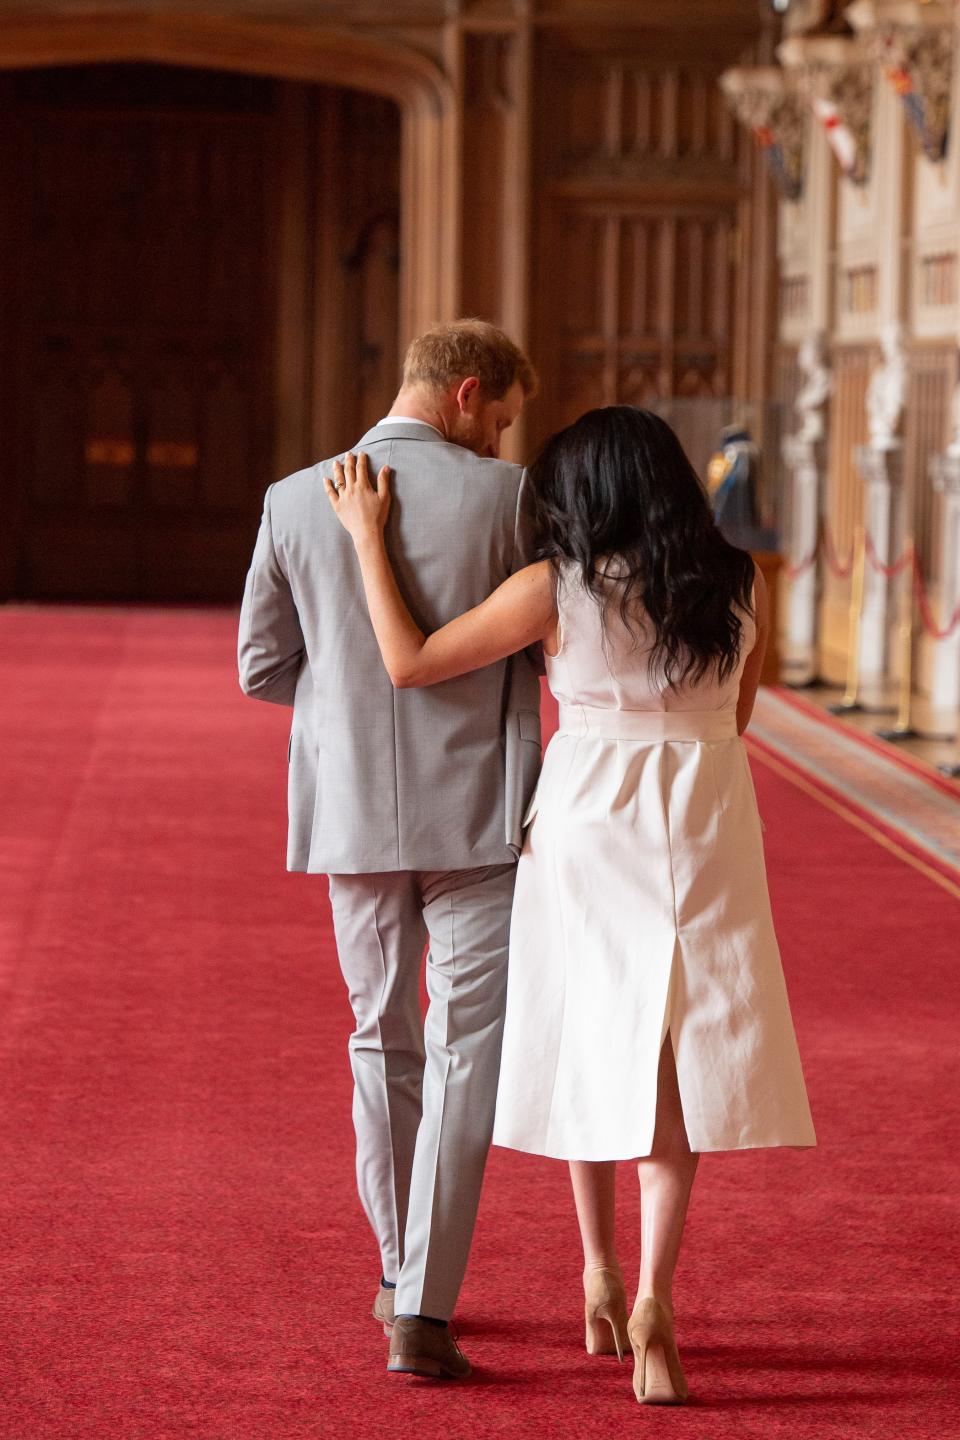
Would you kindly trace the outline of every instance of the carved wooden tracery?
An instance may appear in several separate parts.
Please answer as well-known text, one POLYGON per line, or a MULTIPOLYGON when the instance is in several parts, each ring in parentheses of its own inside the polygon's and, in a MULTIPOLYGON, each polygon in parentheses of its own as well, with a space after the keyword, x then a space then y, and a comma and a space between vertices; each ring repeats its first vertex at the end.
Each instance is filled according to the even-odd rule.
MULTIPOLYGON (((148 13, 117 0, 108 15, 68 13, 12 21, 0 34, 0 68, 140 61, 317 83, 330 95, 365 93, 355 112, 338 99, 319 117, 291 85, 279 118, 286 138, 273 178, 283 198, 267 288, 274 286, 276 386, 267 398, 277 439, 272 459, 251 462, 243 346, 203 356, 200 411, 194 361, 157 360, 149 423, 129 396, 131 368, 119 351, 89 357, 88 372, 102 377, 95 425, 86 388, 54 364, 34 392, 50 419, 37 429, 39 447, 64 447, 81 434, 85 472, 100 495, 122 490, 131 447, 155 506, 185 514, 198 488, 224 511, 237 502, 236 475, 248 464, 256 474, 250 491, 312 456, 356 439, 356 427, 388 395, 405 340, 435 318, 477 312, 500 322, 530 347, 545 379, 528 435, 510 439, 517 459, 569 414, 599 400, 665 401, 674 395, 725 408, 731 395, 760 399, 772 328, 772 195, 720 96, 716 77, 756 41, 761 22, 754 0, 691 0, 593 5, 592 0, 456 0, 317 0, 309 18, 255 19, 193 13, 148 13), (374 112, 378 97, 399 109, 402 141, 387 206, 351 205, 350 159, 384 131, 374 112), (320 196, 342 222, 343 236, 333 243, 317 220, 320 196)), ((202 223, 211 230, 228 219, 213 206, 202 223)), ((9 587, 0 536, 0 589, 9 587)), ((212 295, 225 278, 214 270, 207 281, 212 295)), ((168 249, 177 250, 176 225, 170 224, 168 249)), ((250 500, 237 524, 250 528, 250 500)))
POLYGON ((230 598, 239 593, 263 489, 279 474, 352 441, 390 403, 402 337, 443 312, 453 269, 442 250, 452 234, 441 192, 445 87, 431 63, 415 55, 374 66, 384 53, 358 36, 295 50, 288 34, 231 22, 200 23, 183 16, 161 22, 129 20, 8 27, 0 39, 0 66, 14 64, 26 79, 3 81, 13 117, 38 62, 80 54, 86 68, 56 73, 102 80, 136 73, 96 58, 175 59, 160 108, 98 99, 78 112, 39 105, 15 137, 6 125, 6 200, 21 192, 27 207, 6 215, 6 254, 21 253, 27 269, 8 300, 5 344, 5 490, 12 499, 10 534, 21 536, 18 556, 0 554, 0 584, 26 594, 107 598, 230 598), (339 169, 316 164, 319 117, 307 89, 245 78, 250 73, 354 77, 366 91, 314 91, 336 97, 327 118, 339 169), (274 97, 233 113, 218 110, 217 94, 228 87, 274 97), (409 202, 400 208, 399 118, 387 90, 404 106, 403 178, 409 202), (316 240, 342 226, 345 254, 335 242, 315 257, 316 240), (195 74, 198 95, 179 113, 177 95, 195 74))

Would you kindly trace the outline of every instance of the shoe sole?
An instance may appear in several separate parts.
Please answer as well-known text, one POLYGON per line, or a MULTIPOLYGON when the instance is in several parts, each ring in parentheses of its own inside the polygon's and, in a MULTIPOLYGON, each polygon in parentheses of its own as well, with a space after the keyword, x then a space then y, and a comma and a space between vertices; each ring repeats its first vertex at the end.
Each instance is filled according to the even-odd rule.
POLYGON ((634 1389, 637 1401, 642 1404, 657 1405, 680 1405, 685 1403, 687 1397, 678 1393, 671 1379, 662 1345, 651 1345, 646 1352, 645 1367, 640 1356, 635 1354, 634 1389))
POLYGON ((425 1378, 453 1380, 466 1378, 471 1371, 455 1372, 447 1369, 438 1362, 427 1358, 413 1357, 401 1357, 394 1361, 388 1362, 387 1369, 389 1373, 413 1375, 425 1378))

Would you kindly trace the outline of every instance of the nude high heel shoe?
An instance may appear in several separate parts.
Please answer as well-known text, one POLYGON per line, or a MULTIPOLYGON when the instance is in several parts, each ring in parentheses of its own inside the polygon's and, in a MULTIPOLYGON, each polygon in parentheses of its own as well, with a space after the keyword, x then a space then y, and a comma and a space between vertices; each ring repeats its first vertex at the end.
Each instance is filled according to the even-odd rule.
POLYGON ((689 1393, 676 1344, 672 1319, 663 1305, 651 1296, 638 1301, 628 1324, 628 1334, 635 1358, 633 1384, 637 1402, 648 1404, 679 1404, 686 1401, 689 1393))
POLYGON ((587 1269, 584 1273, 586 1348, 589 1355, 610 1355, 615 1353, 621 1362, 629 1341, 627 1337, 627 1311, 625 1291, 621 1273, 619 1267, 587 1269))

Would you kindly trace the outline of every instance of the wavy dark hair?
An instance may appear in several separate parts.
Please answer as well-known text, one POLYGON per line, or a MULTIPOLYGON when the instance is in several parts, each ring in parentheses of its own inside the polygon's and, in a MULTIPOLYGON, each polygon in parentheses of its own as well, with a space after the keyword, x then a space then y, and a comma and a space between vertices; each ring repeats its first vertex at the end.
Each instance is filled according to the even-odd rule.
POLYGON ((549 439, 530 471, 536 539, 535 558, 574 564, 602 612, 618 597, 620 617, 637 642, 650 638, 645 620, 653 629, 650 663, 672 687, 701 680, 715 666, 720 680, 728 678, 738 664, 743 632, 738 607, 752 614, 753 562, 749 554, 731 545, 718 531, 706 493, 673 430, 661 417, 630 405, 594 409, 549 439))

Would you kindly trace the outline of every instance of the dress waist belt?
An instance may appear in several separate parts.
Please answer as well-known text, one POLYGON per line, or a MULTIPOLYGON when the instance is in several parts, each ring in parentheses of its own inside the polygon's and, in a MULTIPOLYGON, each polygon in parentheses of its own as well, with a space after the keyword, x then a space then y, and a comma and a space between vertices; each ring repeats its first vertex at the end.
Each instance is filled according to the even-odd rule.
POLYGON ((634 711, 561 704, 559 710, 559 732, 605 739, 628 740, 651 743, 673 742, 720 741, 737 737, 736 713, 732 709, 702 712, 688 711, 634 711))

